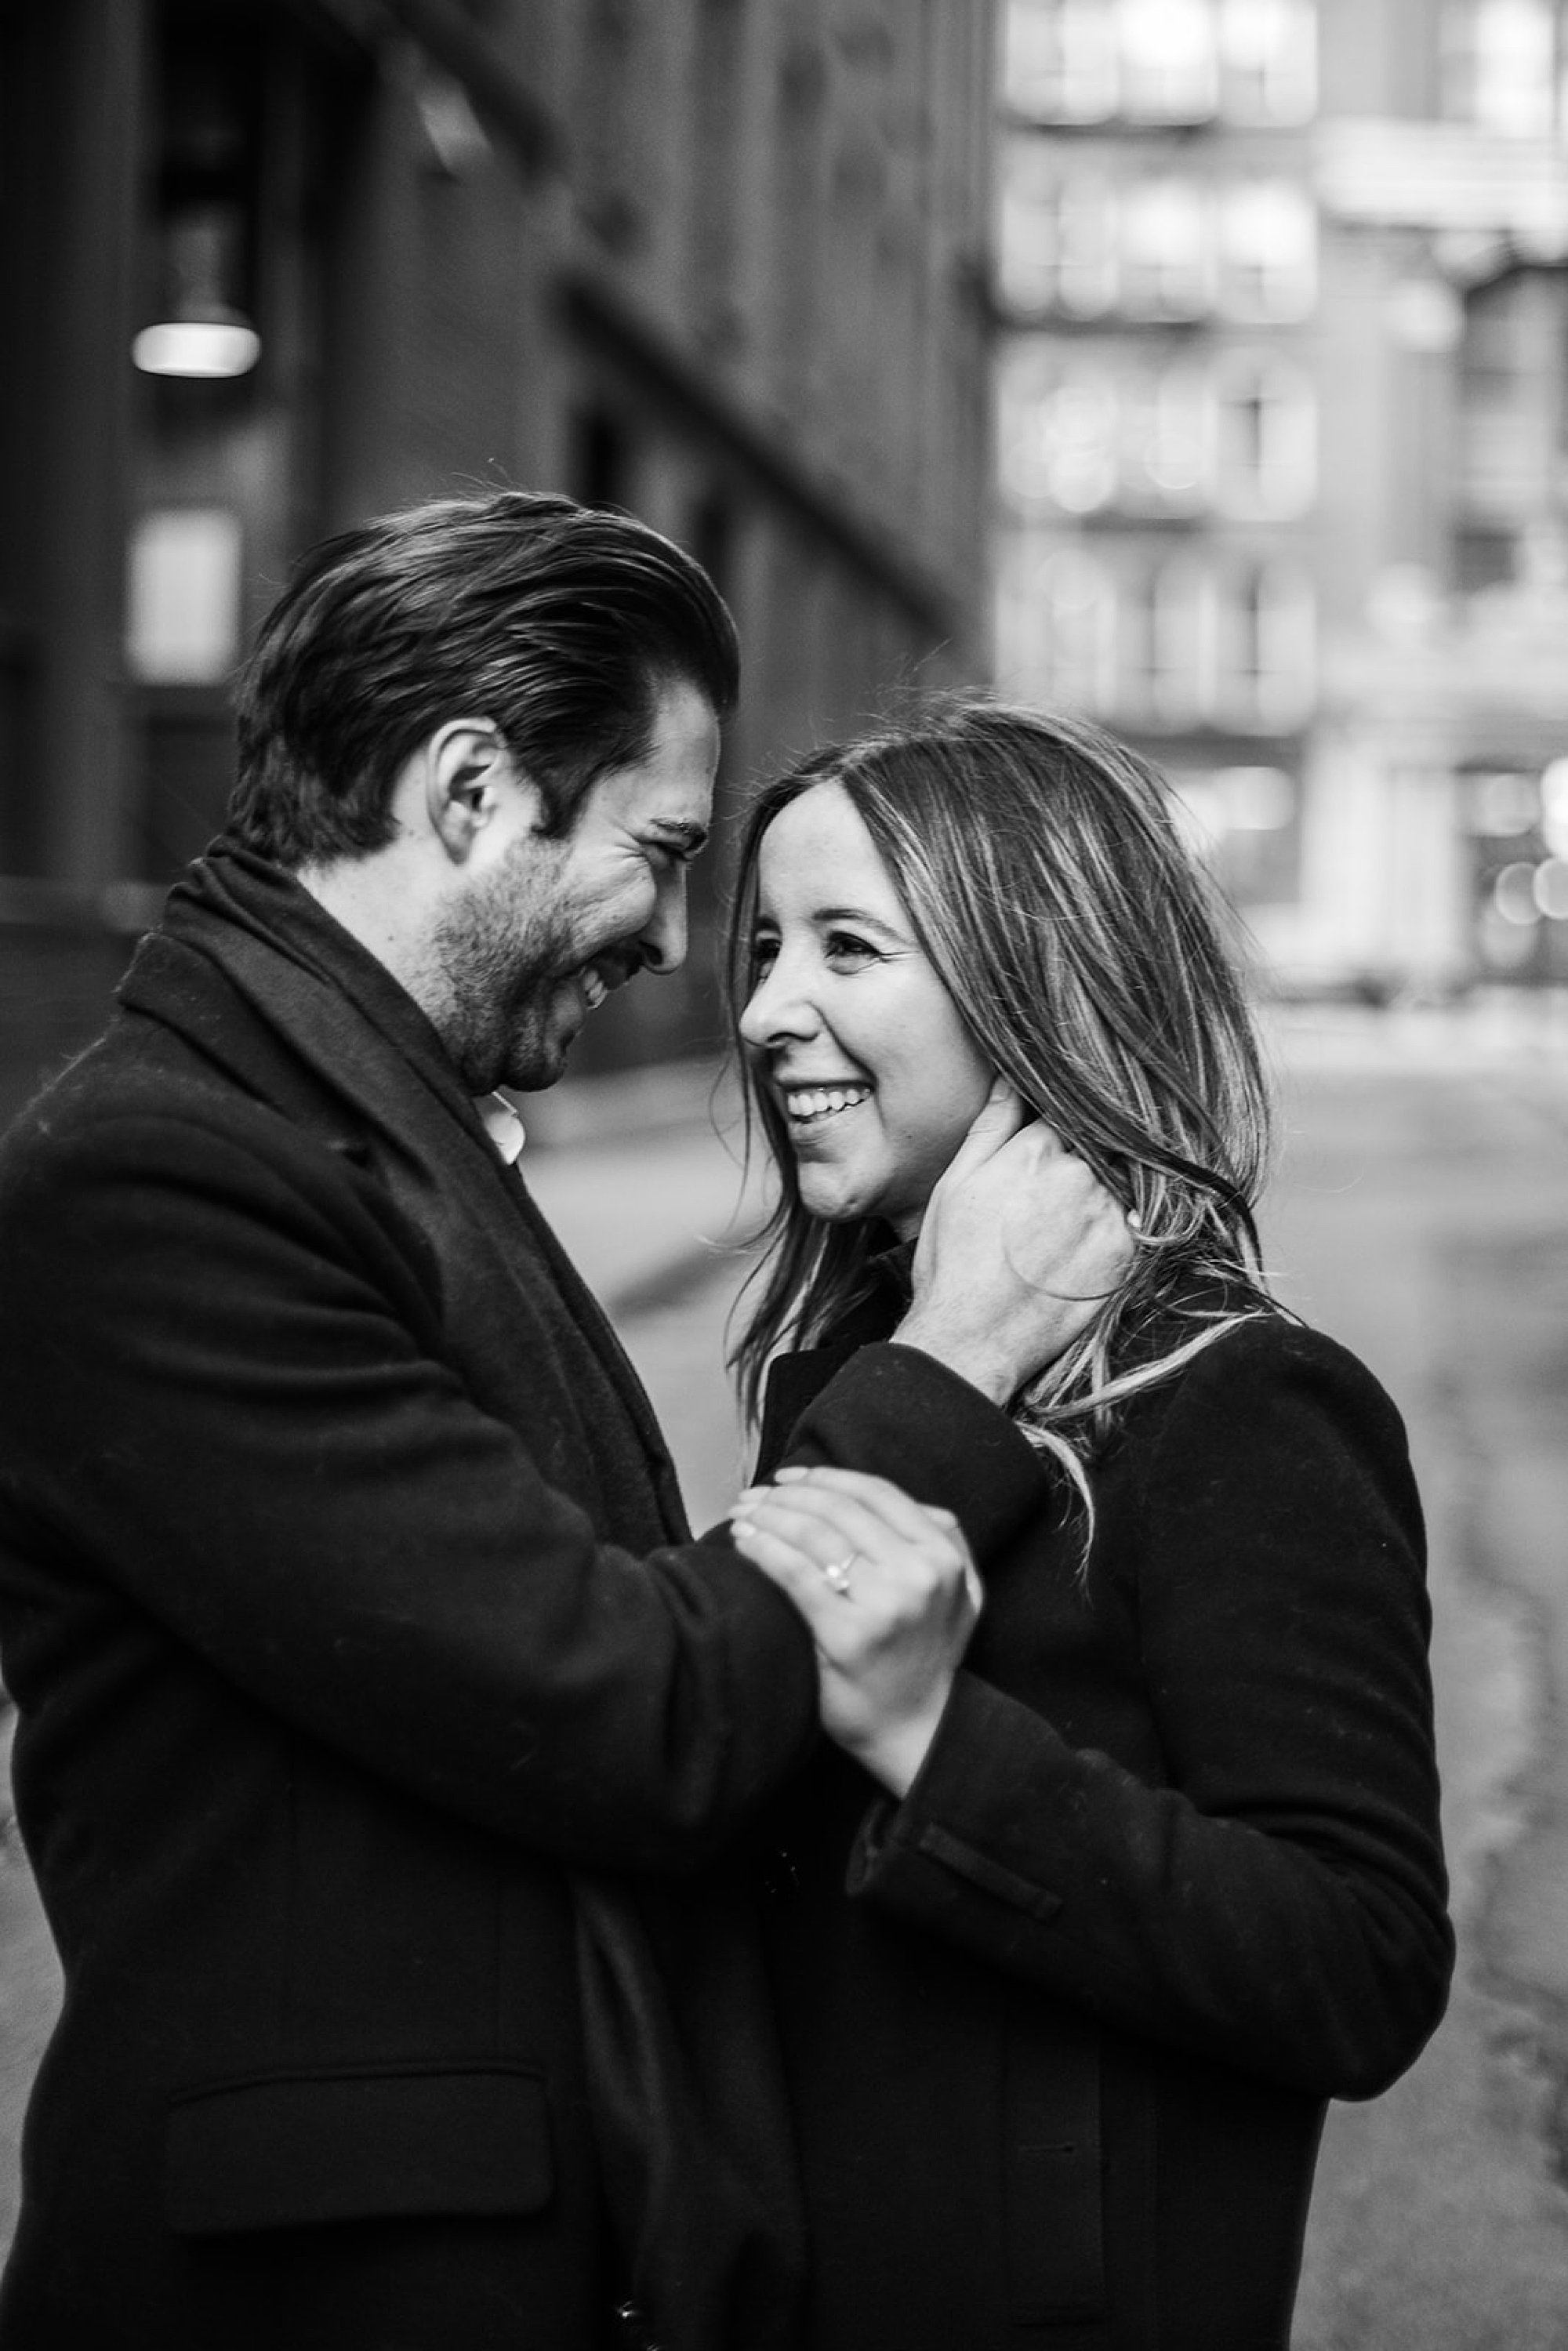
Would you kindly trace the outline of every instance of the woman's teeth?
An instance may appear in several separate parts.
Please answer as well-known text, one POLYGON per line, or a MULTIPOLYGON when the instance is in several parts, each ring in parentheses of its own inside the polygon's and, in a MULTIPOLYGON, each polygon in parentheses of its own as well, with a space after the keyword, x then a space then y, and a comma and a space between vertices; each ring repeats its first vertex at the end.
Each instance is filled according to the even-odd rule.
POLYGON ((821 1119, 858 1104, 869 1097, 870 1085, 856 1085, 796 1089, 785 1092, 784 1100, 787 1114, 791 1122, 801 1123, 821 1119))
POLYGON ((596 1009, 607 999, 609 988, 595 967, 591 965, 584 967, 580 977, 583 994, 590 1012, 596 1009))

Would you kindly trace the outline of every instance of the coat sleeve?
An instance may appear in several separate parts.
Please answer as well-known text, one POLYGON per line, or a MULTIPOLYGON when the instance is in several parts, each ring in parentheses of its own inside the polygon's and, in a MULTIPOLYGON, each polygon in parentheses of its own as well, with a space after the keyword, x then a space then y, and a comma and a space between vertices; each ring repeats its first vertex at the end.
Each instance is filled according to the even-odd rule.
POLYGON ((778 1463, 824 1464, 879 1474, 921 1501, 952 1510, 980 1564, 1018 1537, 1050 1502, 1038 1458, 1009 1418, 968 1383, 923 1350, 877 1341, 852 1349, 823 1382, 837 1350, 785 1357, 772 1367, 758 1475, 769 1478, 778 1463))
POLYGON ((901 1804, 873 1809, 852 1860, 852 1890, 1119 2026, 1321 2095, 1372 2095, 1410 2063, 1441 2015, 1453 1954, 1437 1819, 1420 1515, 1397 1414, 1371 1375, 1333 1343, 1270 1319, 1228 1332, 1181 1374, 1143 1478, 1136 1616, 1142 1675, 1169 1783, 1151 1785, 1103 1753, 1068 1745, 1045 1715, 963 1672, 920 1776, 901 1804))
POLYGON ((683 1867, 702 1861, 812 1743, 817 1682, 810 1641, 795 1613, 762 1577, 715 1541, 634 1557, 600 1541, 586 1512, 546 1480, 517 1432, 481 1408, 440 1352, 439 1308, 409 1234, 371 1182, 268 1111, 242 1106, 204 1117, 114 1113, 10 1155, 0 1211, 0 1533, 13 1599, 7 1666, 19 1698, 36 1654, 41 1695, 77 1652, 46 1620, 93 1610, 105 1641, 159 1627, 247 1698, 436 1806, 585 1866, 683 1867))

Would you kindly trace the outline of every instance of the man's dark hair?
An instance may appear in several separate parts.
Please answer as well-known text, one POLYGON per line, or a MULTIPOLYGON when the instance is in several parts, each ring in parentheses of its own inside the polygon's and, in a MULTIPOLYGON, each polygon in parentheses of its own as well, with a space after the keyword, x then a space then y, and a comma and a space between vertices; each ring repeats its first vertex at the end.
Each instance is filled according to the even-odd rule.
POLYGON ((673 543, 625 513, 586 508, 566 496, 508 491, 480 499, 442 500, 390 515, 330 538, 305 554, 264 624, 237 684, 238 767, 228 818, 231 837, 285 866, 370 853, 391 839, 390 792, 402 765, 446 718, 489 717, 544 801, 549 833, 570 831, 583 797, 600 777, 647 757, 662 690, 679 682, 696 687, 722 718, 735 706, 739 658, 733 622, 705 571, 673 543))

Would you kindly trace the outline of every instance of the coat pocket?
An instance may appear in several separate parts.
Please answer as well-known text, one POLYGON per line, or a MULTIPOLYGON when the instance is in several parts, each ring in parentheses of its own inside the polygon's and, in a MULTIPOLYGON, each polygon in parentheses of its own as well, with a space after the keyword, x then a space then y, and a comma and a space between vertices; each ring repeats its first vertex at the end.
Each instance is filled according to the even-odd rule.
POLYGON ((177 2094, 171 2101, 165 2133, 164 2199, 167 2222, 176 2234, 195 2237, 371 2218, 512 2215, 539 2210, 549 2200, 554 2185, 548 2102, 543 2078, 531 2070, 478 2062, 398 2069, 327 2068, 228 2081, 177 2094))
POLYGON ((1009 2309, 1013 2323, 1023 2325, 1092 2316, 1103 2310, 1105 2298, 1102 2161, 1101 2068, 1098 2038, 1088 2026, 1055 2031, 1037 2020, 1016 2023, 1009 2041, 1004 2112, 1005 2221, 1009 2309))

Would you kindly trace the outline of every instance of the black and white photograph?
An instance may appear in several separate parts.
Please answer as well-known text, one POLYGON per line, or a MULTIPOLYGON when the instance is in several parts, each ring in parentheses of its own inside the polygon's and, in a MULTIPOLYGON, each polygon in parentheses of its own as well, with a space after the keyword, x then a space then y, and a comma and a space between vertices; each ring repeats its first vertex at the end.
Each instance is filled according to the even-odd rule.
POLYGON ((0 2351, 1561 2351, 1568 2339, 1568 0, 0 0, 0 2351))

